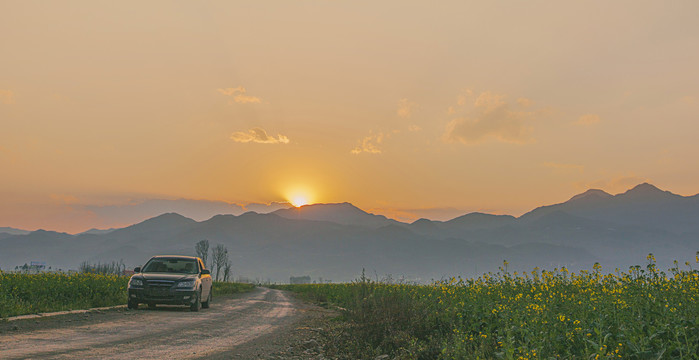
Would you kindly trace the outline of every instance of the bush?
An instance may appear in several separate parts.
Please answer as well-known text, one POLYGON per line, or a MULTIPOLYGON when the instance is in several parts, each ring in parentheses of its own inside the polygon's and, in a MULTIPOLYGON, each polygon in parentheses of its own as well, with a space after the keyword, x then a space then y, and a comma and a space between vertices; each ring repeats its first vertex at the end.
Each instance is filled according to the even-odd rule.
POLYGON ((383 354, 406 359, 475 359, 479 358, 528 359, 612 359, 680 358, 697 359, 699 352, 699 271, 671 269, 669 275, 657 270, 650 255, 646 269, 636 266, 625 272, 603 274, 597 263, 592 271, 569 273, 567 269, 510 274, 505 270, 473 279, 454 278, 429 285, 415 285, 375 282, 365 278, 346 284, 297 285, 281 286, 318 302, 328 302, 341 307, 346 324, 343 349, 351 352, 346 357, 369 358, 383 354))

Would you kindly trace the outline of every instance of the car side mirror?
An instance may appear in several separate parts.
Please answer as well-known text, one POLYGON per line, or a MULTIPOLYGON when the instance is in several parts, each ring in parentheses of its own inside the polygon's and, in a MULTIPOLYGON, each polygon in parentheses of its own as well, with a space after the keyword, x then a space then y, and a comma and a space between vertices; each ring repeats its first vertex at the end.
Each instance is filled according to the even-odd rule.
POLYGON ((135 267, 134 270, 135 273, 140 273, 141 269, 141 267, 135 267))
POLYGON ((201 272, 202 275, 210 275, 211 273, 209 269, 203 269, 201 272))

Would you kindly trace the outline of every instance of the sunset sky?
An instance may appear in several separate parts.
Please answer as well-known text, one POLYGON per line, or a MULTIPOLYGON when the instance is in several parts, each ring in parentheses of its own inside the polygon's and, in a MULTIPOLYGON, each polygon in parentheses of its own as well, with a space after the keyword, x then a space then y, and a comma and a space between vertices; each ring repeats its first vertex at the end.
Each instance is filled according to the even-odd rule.
POLYGON ((541 205, 561 202, 592 187, 616 194, 644 181, 685 196, 699 193, 699 2, 695 1, 438 1, 0 1, 0 226, 71 231, 115 225, 96 219, 90 207, 134 204, 148 200, 210 200, 237 204, 286 202, 302 196, 309 202, 350 202, 365 210, 409 221, 422 217, 446 219, 471 211, 519 215, 541 205))

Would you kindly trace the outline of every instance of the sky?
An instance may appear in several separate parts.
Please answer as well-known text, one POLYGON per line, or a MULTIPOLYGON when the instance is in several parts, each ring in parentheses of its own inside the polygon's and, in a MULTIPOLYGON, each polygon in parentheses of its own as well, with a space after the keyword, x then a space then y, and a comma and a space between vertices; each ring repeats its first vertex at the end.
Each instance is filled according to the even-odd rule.
POLYGON ((618 194, 643 181, 684 196, 699 193, 699 120, 699 1, 438 1, 400 1, 61 1, 0 1, 0 226, 68 231, 119 225, 95 213, 94 209, 182 199, 222 203, 244 210, 247 204, 276 205, 302 198, 311 203, 349 202, 365 210, 406 221, 424 217, 443 220, 471 211, 519 215, 538 206, 561 202, 592 187, 618 194))

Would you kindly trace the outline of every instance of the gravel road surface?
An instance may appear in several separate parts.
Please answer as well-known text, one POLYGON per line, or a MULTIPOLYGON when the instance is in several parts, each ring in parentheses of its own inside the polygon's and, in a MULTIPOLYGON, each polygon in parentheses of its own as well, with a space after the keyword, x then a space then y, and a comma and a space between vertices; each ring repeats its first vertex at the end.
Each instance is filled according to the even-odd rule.
POLYGON ((295 344, 289 343, 302 341, 304 322, 311 318, 324 316, 322 309, 306 304, 282 291, 258 287, 253 292, 214 298, 210 309, 203 309, 198 312, 191 312, 186 307, 159 306, 155 309, 128 310, 120 309, 8 322, 0 322, 0 359, 133 359, 247 359, 268 358, 268 354, 284 354, 285 349, 292 349, 295 344))

